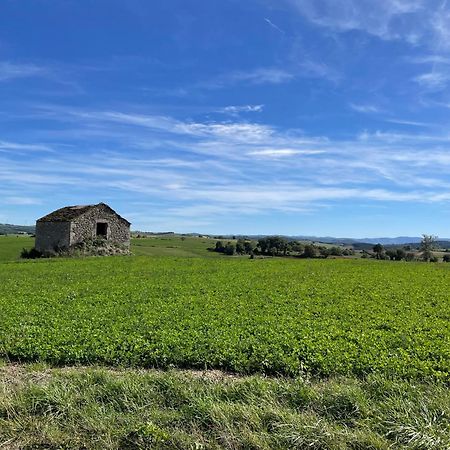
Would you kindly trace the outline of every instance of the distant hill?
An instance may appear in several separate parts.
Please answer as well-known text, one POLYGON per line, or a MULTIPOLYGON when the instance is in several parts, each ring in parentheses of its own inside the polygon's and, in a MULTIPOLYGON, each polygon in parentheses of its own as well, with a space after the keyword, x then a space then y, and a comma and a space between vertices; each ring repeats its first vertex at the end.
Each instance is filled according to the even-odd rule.
POLYGON ((21 234, 23 233, 34 234, 35 230, 35 226, 27 226, 8 224, 0 224, 0 234, 21 234))

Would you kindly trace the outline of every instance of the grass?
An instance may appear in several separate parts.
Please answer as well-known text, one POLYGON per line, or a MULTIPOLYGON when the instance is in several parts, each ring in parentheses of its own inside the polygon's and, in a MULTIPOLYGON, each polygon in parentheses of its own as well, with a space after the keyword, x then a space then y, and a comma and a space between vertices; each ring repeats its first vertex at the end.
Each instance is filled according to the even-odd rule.
POLYGON ((22 361, 45 361, 54 364, 98 364, 146 367, 217 368, 246 374, 259 372, 294 376, 305 373, 326 376, 340 374, 360 376, 375 373, 408 378, 450 380, 450 342, 448 288, 450 280, 450 265, 352 260, 324 260, 148 257, 103 258, 40 260, 17 264, 0 264, 0 355, 22 361))
POLYGON ((216 241, 213 239, 193 237, 171 236, 154 236, 156 237, 138 238, 133 238, 131 244, 132 254, 139 256, 158 256, 203 257, 221 257, 218 253, 208 251, 208 247, 214 247, 216 241))
POLYGON ((373 375, 364 380, 344 377, 321 380, 231 376, 220 372, 111 370, 98 368, 71 368, 53 369, 37 366, 5 365, 0 371, 0 447, 15 449, 217 449, 430 449, 442 450, 450 447, 450 391, 441 384, 413 383, 373 375))
MULTIPOLYGON (((214 247, 215 243, 215 239, 176 236, 160 236, 141 238, 132 238, 131 243, 131 249, 133 254, 139 256, 164 256, 187 257, 224 257, 218 253, 207 251, 208 247, 214 247)), ((20 253, 23 248, 30 249, 34 246, 34 238, 23 236, 0 236, 0 262, 16 261, 20 259, 20 253)))
POLYGON ((0 358, 0 435, 0 449, 282 449, 437 449, 450 449, 450 305, 448 299, 450 265, 361 260, 321 260, 228 258, 207 251, 211 241, 202 238, 156 237, 132 240, 133 257, 37 260, 16 262, 21 249, 34 246, 31 237, 0 237, 0 358))
POLYGON ((12 261, 16 261, 20 259, 20 253, 23 248, 30 249, 34 246, 34 239, 28 236, 14 235, 10 235, 6 236, 0 235, 0 263, 5 262, 12 261))

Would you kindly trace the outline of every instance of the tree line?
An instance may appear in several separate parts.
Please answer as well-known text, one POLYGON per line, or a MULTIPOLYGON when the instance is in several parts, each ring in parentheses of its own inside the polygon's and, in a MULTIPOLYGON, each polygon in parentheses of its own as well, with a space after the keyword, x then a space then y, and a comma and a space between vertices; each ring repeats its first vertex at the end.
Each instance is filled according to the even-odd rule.
POLYGON ((271 236, 262 238, 257 241, 253 241, 244 239, 238 239, 236 243, 229 241, 225 243, 220 240, 216 242, 215 247, 209 250, 228 255, 248 255, 252 256, 256 255, 271 256, 294 256, 308 258, 326 258, 330 256, 349 256, 355 254, 354 250, 349 248, 344 248, 336 246, 330 247, 316 245, 312 243, 303 243, 295 240, 291 240, 278 236, 271 236))
MULTIPOLYGON (((389 249, 385 249, 384 246, 379 243, 373 246, 373 253, 369 256, 380 260, 411 261, 418 260, 426 262, 437 262, 438 258, 433 253, 436 249, 437 236, 423 234, 422 237, 417 254, 407 250, 412 250, 409 246, 403 248, 389 249)), ((450 254, 443 256, 443 262, 450 262, 450 254)))

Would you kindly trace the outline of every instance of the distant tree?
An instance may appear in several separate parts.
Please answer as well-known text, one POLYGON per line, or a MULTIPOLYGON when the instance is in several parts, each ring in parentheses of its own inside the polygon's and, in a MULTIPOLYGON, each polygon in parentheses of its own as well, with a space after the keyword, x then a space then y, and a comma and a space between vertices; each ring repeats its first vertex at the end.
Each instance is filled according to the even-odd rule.
POLYGON ((269 237, 258 239, 258 246, 262 254, 268 254, 273 256, 280 255, 286 255, 289 249, 289 245, 288 241, 284 238, 279 236, 269 236, 269 237))
POLYGON ((336 256, 341 256, 343 255, 343 251, 342 247, 334 246, 329 249, 330 256, 331 255, 336 256))
POLYGON ((239 239, 236 244, 236 253, 239 254, 244 254, 245 252, 245 241, 243 239, 239 239))
POLYGON ((432 260, 433 256, 433 251, 435 248, 437 236, 423 234, 422 239, 420 245, 421 259, 424 261, 429 262, 432 260))
POLYGON ((254 251, 255 248, 253 243, 250 241, 245 241, 244 244, 244 250, 246 254, 252 255, 254 251))
POLYGON ((290 250, 295 253, 302 254, 304 251, 304 246, 301 242, 297 241, 292 241, 290 244, 290 250))
POLYGON ((408 252, 407 254, 406 252, 405 260, 408 261, 414 261, 415 259, 415 254, 412 252, 408 252))
POLYGON ((443 257, 443 262, 450 262, 450 254, 445 254, 443 257))
POLYGON ((379 243, 373 246, 373 251, 375 254, 376 259, 384 259, 384 246, 379 243))
POLYGON ((396 250, 390 249, 385 252, 385 253, 387 257, 391 260, 395 260, 397 254, 396 250))
POLYGON ((406 259, 406 251, 404 249, 400 248, 399 247, 396 251, 395 259, 396 261, 400 261, 406 259))
POLYGON ((317 247, 312 244, 306 244, 304 248, 303 256, 307 258, 313 258, 317 257, 318 251, 317 247))
POLYGON ((224 245, 223 245, 222 241, 218 240, 220 241, 216 241, 215 247, 215 251, 221 253, 223 253, 225 249, 224 245))
POLYGON ((224 253, 227 255, 231 256, 235 254, 236 248, 234 244, 230 242, 229 242, 225 245, 224 249, 224 253))

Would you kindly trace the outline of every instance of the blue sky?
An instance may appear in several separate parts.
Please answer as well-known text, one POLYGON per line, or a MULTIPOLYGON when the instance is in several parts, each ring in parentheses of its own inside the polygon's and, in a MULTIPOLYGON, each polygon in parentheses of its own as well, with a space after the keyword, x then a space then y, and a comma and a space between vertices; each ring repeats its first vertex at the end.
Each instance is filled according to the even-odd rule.
POLYGON ((49 211, 65 205, 106 202, 132 222, 134 229, 156 231, 330 235, 352 237, 433 234, 450 238, 450 1, 434 0, 167 0, 158 3, 139 0, 2 0, 0 10, 0 222, 30 224, 49 211))

